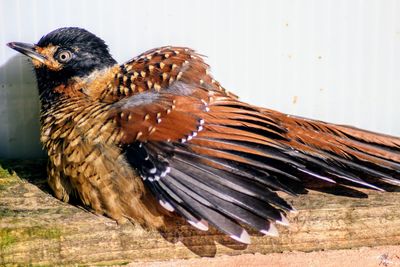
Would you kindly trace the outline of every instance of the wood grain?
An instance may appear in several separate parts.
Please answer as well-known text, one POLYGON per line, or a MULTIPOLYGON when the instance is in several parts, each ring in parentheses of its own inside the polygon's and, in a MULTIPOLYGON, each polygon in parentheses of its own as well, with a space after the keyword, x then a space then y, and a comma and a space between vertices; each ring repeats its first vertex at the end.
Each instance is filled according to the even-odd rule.
POLYGON ((235 242, 214 230, 208 233, 199 232, 184 224, 178 224, 175 229, 164 233, 148 231, 130 224, 118 225, 110 219, 92 214, 75 206, 58 201, 50 194, 45 181, 44 160, 28 161, 2 161, 0 170, 0 265, 29 264, 49 265, 58 264, 122 264, 132 262, 143 262, 190 258, 205 256, 235 255, 254 253, 268 254, 272 252, 330 250, 365 246, 400 245, 400 192, 382 193, 368 190, 369 198, 362 199, 324 194, 316 192, 289 199, 299 212, 289 217, 291 224, 288 228, 278 226, 281 234, 278 238, 263 237, 253 232, 252 245, 246 246, 235 242))

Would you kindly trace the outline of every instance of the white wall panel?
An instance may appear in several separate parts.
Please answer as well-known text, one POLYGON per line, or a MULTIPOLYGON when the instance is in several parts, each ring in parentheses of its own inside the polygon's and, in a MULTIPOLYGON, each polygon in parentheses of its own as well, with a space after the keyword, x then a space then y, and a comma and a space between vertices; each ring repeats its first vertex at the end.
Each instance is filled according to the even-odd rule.
POLYGON ((223 85, 253 104, 265 106, 285 112, 339 123, 348 124, 400 136, 400 125, 397 118, 400 113, 400 1, 390 0, 378 1, 317 0, 313 1, 213 0, 116 1, 40 0, 32 1, 0 0, 0 157, 33 157, 41 154, 38 138, 38 103, 34 77, 27 60, 4 45, 10 41, 36 42, 41 36, 56 28, 64 26, 77 26, 86 28, 106 40, 115 58, 122 62, 147 49, 167 44, 189 46, 206 55, 215 76, 223 85))

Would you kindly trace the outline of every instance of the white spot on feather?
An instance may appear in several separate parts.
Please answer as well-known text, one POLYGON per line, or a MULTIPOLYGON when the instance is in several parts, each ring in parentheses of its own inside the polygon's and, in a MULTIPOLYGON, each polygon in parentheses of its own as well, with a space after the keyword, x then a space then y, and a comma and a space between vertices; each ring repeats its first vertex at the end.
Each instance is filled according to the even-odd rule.
POLYGON ((165 209, 171 212, 173 212, 175 210, 172 205, 168 202, 167 202, 160 200, 159 199, 159 204, 165 209))
POLYGON ((275 237, 279 236, 278 230, 277 229, 275 225, 271 223, 270 223, 267 231, 267 229, 260 230, 261 233, 268 236, 275 237))
POLYGON ((166 176, 170 171, 171 170, 170 167, 167 167, 165 171, 161 173, 160 177, 161 175, 161 178, 166 176))
POLYGON ((233 239, 245 244, 250 244, 251 242, 250 237, 246 230, 245 231, 244 228, 239 236, 231 235, 229 236, 233 239))
POLYGON ((189 220, 187 222, 196 228, 202 231, 207 231, 209 229, 208 224, 208 222, 203 219, 200 219, 202 220, 196 222, 189 220))
POLYGON ((289 226, 289 222, 283 214, 281 212, 281 218, 280 220, 276 220, 276 223, 284 226, 289 226))

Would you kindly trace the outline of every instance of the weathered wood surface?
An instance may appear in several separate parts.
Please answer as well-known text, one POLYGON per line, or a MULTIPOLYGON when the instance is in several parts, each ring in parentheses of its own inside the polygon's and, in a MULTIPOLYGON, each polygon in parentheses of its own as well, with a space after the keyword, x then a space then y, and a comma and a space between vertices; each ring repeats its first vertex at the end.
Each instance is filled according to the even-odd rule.
POLYGON ((120 226, 108 218, 94 215, 77 207, 57 201, 49 192, 45 182, 44 161, 0 161, 4 169, 0 169, 0 265, 27 264, 49 265, 60 264, 118 264, 205 256, 234 255, 250 253, 266 253, 288 251, 308 251, 384 245, 400 245, 400 192, 384 193, 369 191, 369 198, 360 199, 335 196, 313 192, 290 200, 300 212, 290 217, 291 225, 287 228, 278 226, 281 234, 278 238, 263 237, 253 232, 252 245, 246 246, 235 242, 214 231, 210 233, 199 232, 188 226, 183 225, 167 233, 151 232, 129 224, 120 226))

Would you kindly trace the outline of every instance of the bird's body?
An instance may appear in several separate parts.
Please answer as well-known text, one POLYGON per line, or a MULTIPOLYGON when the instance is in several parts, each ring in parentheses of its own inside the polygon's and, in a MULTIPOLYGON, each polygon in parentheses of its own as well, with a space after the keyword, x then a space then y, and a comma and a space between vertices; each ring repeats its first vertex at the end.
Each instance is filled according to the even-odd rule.
POLYGON ((238 241, 249 243, 250 239, 240 223, 246 224, 267 235, 277 235, 274 223, 287 224, 283 213, 294 210, 276 191, 281 191, 290 194, 302 193, 319 182, 345 187, 349 185, 379 189, 386 184, 399 185, 400 159, 400 139, 345 126, 341 126, 292 116, 244 103, 223 88, 209 73, 208 65, 192 49, 177 47, 164 47, 151 50, 121 65, 111 58, 103 41, 87 31, 77 28, 61 28, 43 37, 36 46, 29 48, 25 44, 9 43, 11 47, 33 58, 42 103, 41 122, 41 140, 48 153, 49 159, 48 171, 49 183, 57 198, 68 201, 71 196, 77 196, 83 204, 97 213, 106 215, 120 222, 129 219, 151 227, 161 228, 165 226, 165 218, 175 212, 199 229, 208 230, 208 222, 238 241))

